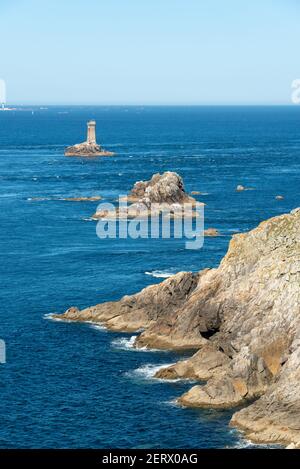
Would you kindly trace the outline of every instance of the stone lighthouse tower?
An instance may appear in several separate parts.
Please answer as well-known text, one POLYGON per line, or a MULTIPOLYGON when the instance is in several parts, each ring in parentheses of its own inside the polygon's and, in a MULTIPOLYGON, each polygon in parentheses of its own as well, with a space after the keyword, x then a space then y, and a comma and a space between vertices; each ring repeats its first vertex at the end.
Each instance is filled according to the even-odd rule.
POLYGON ((96 144, 96 121, 92 120, 87 122, 87 143, 90 144, 96 144))

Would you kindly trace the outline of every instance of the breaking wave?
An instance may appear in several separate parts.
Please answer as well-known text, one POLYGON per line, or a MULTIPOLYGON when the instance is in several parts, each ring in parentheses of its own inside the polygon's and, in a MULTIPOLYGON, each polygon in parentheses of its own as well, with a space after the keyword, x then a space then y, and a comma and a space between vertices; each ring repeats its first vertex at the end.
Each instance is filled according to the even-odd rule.
POLYGON ((175 273, 176 272, 171 272, 166 270, 166 271, 155 270, 151 272, 147 271, 146 270, 145 274, 156 278, 168 278, 174 275, 175 273))

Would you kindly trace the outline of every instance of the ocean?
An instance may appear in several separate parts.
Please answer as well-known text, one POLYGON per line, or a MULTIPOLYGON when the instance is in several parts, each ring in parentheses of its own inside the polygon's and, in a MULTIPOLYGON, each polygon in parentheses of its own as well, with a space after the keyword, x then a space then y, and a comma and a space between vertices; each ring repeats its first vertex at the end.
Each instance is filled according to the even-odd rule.
POLYGON ((217 266, 226 251, 232 234, 252 229, 262 220, 291 210, 299 205, 300 163, 300 107, 119 107, 66 107, 26 108, 0 114, 0 181, 1 253, 0 338, 6 342, 6 364, 0 364, 0 448, 226 448, 250 446, 240 433, 228 426, 233 411, 185 409, 176 405, 175 399, 194 384, 186 381, 165 382, 153 379, 155 369, 190 355, 163 351, 134 351, 132 334, 113 333, 91 324, 75 324, 49 320, 46 314, 64 311, 73 304, 81 308, 136 292, 182 270, 194 271, 217 266), (99 239, 96 235, 96 222, 90 220, 98 202, 72 202, 60 200, 69 197, 101 195, 104 201, 113 202, 120 194, 125 195, 137 180, 149 179, 155 172, 177 171, 183 177, 187 191, 201 191, 197 198, 205 203, 205 226, 219 229, 222 237, 206 238, 202 250, 187 250, 183 239, 99 239), (67 158, 63 154, 65 146, 86 140, 86 121, 96 118, 98 140, 105 148, 117 152, 114 157, 93 159, 67 158), (235 189, 238 184, 254 189, 238 193, 235 189))

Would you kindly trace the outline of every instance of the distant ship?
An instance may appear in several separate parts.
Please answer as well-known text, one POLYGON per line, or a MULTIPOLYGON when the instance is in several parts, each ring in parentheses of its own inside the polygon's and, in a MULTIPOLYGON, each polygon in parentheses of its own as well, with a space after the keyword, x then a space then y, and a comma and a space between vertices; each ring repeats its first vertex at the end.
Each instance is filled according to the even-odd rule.
POLYGON ((12 111, 16 109, 6 107, 3 103, 0 108, 0 111, 12 111))

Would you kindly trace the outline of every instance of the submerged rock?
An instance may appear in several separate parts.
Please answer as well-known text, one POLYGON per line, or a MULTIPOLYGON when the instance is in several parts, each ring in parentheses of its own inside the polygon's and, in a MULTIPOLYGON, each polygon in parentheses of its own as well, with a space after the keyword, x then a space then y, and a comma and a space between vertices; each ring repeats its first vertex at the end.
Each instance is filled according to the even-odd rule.
POLYGON ((237 185, 236 190, 238 192, 253 190, 255 189, 252 187, 246 187, 242 185, 237 185))
POLYGON ((104 150, 100 145, 96 143, 96 121, 89 121, 87 124, 88 129, 87 130, 87 139, 84 143, 76 144, 74 146, 70 146, 65 149, 65 156, 78 156, 83 157, 106 156, 113 156, 115 153, 108 151, 104 150))
POLYGON ((101 196, 79 196, 77 197, 70 197, 62 198, 59 200, 74 202, 83 202, 87 201, 92 202, 100 201, 102 198, 101 196))
POLYGON ((159 284, 151 286, 132 296, 126 296, 119 301, 101 304, 81 311, 73 309, 58 317, 63 319, 100 322, 110 329, 128 331, 144 331, 136 338, 135 347, 141 347, 198 350, 192 357, 159 371, 156 377, 165 378, 193 378, 207 382, 194 386, 178 400, 182 405, 194 407, 225 408, 240 405, 249 405, 234 414, 231 423, 246 432, 248 438, 254 441, 300 445, 300 217, 300 208, 290 213, 267 220, 248 233, 233 235, 228 251, 217 269, 205 269, 198 273, 181 272, 159 284))
POLYGON ((204 231, 204 236, 211 237, 215 237, 220 236, 220 235, 219 231, 215 228, 209 228, 205 230, 204 231))
POLYGON ((90 202, 94 202, 99 201, 103 198, 100 196, 78 196, 76 197, 32 197, 27 199, 27 200, 32 201, 53 201, 51 200, 60 201, 81 202, 89 201, 90 202))

